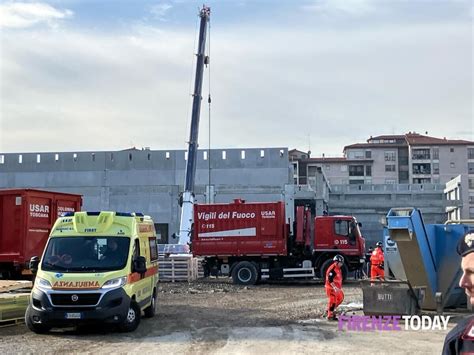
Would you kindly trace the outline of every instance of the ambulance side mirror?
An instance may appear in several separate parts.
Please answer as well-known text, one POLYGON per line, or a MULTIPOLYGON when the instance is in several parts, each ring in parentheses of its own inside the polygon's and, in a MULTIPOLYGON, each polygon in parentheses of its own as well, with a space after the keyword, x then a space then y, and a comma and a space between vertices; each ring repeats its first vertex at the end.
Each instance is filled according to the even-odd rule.
POLYGON ((147 270, 146 265, 146 261, 145 257, 141 256, 138 256, 134 258, 133 263, 133 272, 136 272, 140 274, 144 274, 146 271, 147 270))
POLYGON ((32 273, 33 274, 35 275, 37 273, 38 269, 38 267, 40 260, 38 256, 32 256, 29 263, 29 268, 32 273))

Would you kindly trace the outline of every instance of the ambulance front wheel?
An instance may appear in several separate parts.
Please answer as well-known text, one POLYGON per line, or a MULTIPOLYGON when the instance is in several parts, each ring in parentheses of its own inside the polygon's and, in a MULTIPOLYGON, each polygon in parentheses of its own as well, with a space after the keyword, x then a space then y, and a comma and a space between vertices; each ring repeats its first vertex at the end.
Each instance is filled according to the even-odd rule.
POLYGON ((258 277, 258 273, 257 269, 253 263, 246 261, 241 261, 233 268, 232 273, 233 284, 248 285, 255 285, 257 281, 258 277))
POLYGON ((31 307, 30 304, 27 308, 25 315, 25 322, 29 330, 30 330, 38 334, 43 334, 48 332, 51 328, 52 327, 39 323, 34 323, 32 319, 31 311, 31 307))
POLYGON ((153 295, 151 299, 151 303, 150 306, 145 309, 144 308, 144 313, 145 317, 150 318, 155 316, 156 312, 157 302, 157 298, 156 289, 153 290, 153 295))
POLYGON ((131 332, 135 330, 138 326, 140 322, 141 316, 141 312, 140 308, 134 299, 131 302, 124 320, 120 326, 119 327, 120 331, 125 332, 131 332))

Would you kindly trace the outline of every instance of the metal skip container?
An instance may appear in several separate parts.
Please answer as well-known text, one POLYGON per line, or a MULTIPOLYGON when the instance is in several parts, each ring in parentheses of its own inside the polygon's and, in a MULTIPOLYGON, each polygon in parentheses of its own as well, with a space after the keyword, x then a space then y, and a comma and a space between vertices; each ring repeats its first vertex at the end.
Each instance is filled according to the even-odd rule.
POLYGON ((413 287, 406 281, 375 281, 365 280, 361 282, 361 286, 363 293, 363 311, 365 315, 415 315, 420 313, 425 293, 425 287, 413 287))

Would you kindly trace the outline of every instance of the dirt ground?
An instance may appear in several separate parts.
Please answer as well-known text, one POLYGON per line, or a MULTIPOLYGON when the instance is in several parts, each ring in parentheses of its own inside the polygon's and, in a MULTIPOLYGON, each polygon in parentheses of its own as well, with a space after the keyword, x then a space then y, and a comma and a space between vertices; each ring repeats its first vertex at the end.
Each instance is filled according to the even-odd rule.
MULTIPOLYGON (((46 353, 72 352, 77 353, 132 353, 205 354, 288 354, 341 353, 349 351, 353 354, 375 351, 380 354, 404 353, 409 354, 421 353, 436 354, 441 352, 446 331, 385 331, 363 332, 338 330, 337 322, 326 321, 322 316, 327 303, 323 285, 319 283, 266 284, 250 287, 236 286, 227 281, 212 280, 189 283, 160 283, 158 316, 151 319, 143 319, 138 329, 132 333, 119 333, 101 326, 94 329, 72 329, 54 330, 48 335, 37 335, 29 331, 24 324, 0 328, 0 354, 35 352, 46 353)), ((344 287, 347 314, 361 314, 362 292, 355 282, 344 287)))

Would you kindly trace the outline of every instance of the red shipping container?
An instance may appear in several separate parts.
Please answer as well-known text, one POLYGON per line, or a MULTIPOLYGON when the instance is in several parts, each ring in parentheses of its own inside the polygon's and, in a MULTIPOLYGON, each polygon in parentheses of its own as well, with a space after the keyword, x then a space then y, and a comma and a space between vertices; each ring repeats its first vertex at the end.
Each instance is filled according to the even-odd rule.
POLYGON ((193 254, 197 256, 211 256, 218 255, 222 256, 259 255, 287 255, 287 235, 284 206, 283 202, 259 203, 243 203, 239 200, 235 200, 232 204, 195 204, 194 209, 194 229, 192 243, 193 254))
POLYGON ((0 271, 3 277, 13 277, 18 275, 27 265, 32 256, 41 256, 51 230, 58 216, 66 212, 80 211, 82 204, 82 196, 80 195, 29 189, 9 189, 0 191, 0 271))

